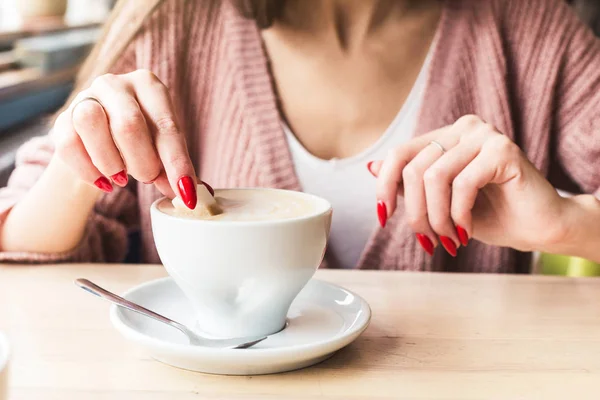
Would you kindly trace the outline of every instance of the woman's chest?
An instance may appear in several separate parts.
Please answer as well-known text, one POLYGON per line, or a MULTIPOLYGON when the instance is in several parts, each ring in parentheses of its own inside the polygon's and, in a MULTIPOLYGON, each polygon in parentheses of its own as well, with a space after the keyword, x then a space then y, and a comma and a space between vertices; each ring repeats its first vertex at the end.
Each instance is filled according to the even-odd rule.
POLYGON ((366 45, 359 49, 343 51, 332 45, 302 44, 294 43, 284 36, 271 32, 263 32, 264 44, 269 61, 273 89, 276 95, 281 118, 291 127, 295 135, 311 154, 323 159, 344 158, 356 155, 377 141, 395 117, 408 96, 421 70, 431 42, 431 36, 397 49, 389 50, 380 46, 366 45))

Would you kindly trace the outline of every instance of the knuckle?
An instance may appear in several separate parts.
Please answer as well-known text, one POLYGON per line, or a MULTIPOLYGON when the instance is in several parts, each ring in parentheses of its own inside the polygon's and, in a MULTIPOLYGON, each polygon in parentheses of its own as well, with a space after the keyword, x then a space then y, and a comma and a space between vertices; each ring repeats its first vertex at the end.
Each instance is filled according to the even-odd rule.
POLYGON ((487 134, 497 135, 500 133, 496 130, 495 126, 489 123, 484 123, 482 127, 483 128, 482 131, 487 134))
POLYGON ((471 128, 483 122, 482 121, 478 116, 472 114, 468 114, 461 117, 455 122, 455 126, 463 128, 471 128))
POLYGON ((404 182, 411 183, 413 184, 419 182, 422 178, 420 171, 415 167, 413 165, 409 164, 403 169, 402 173, 402 177, 404 182))
POLYGON ((179 130, 177 124, 172 116, 167 116, 156 119, 155 123, 157 130, 160 135, 179 135, 179 130))
POLYGON ((518 156, 520 152, 519 147, 509 138, 507 136, 498 134, 493 137, 488 141, 488 145, 492 151, 504 158, 518 156))
POLYGON ((109 73, 98 76, 92 82, 91 87, 93 88, 104 87, 109 86, 114 83, 116 79, 118 79, 116 75, 109 73))
POLYGON ((441 184, 447 180, 447 174, 440 168, 433 166, 428 168, 423 175, 423 179, 426 184, 431 185, 441 184))
POLYGON ((118 135, 122 138, 139 138, 140 133, 144 131, 146 127, 146 123, 144 118, 140 111, 130 111, 126 112, 124 111, 119 117, 114 120, 114 124, 115 130, 114 134, 118 135))
POLYGON ((400 147, 396 147, 388 151, 387 158, 388 158, 396 162, 397 162, 403 159, 405 155, 405 150, 401 145, 400 147))
POLYGON ((504 136, 497 133, 491 125, 487 124, 483 124, 470 132, 472 138, 480 143, 484 143, 484 141, 488 140, 497 136, 504 136))
POLYGON ((465 131, 460 134, 460 140, 459 138, 460 143, 468 143, 477 142, 477 143, 481 142, 481 137, 483 133, 484 132, 478 129, 471 129, 466 131, 465 131))
POLYGON ((142 166, 137 166, 131 165, 131 166, 128 172, 137 180, 143 182, 149 182, 155 179, 160 174, 161 170, 159 163, 156 162, 152 163, 148 163, 142 166))
POLYGON ((470 189, 471 185, 468 178, 459 175, 452 183, 452 189, 454 193, 463 193, 470 189))
POLYGON ((159 85, 164 87, 163 83, 160 80, 153 72, 147 69, 139 69, 131 73, 131 77, 136 81, 137 81, 141 84, 148 85, 159 85))
POLYGON ((76 125, 93 124, 101 120, 99 119, 104 117, 104 111, 101 105, 94 101, 89 100, 87 101, 83 101, 77 104, 73 110, 72 113, 73 124, 76 125))
POLYGON ((142 80, 151 81, 157 79, 155 74, 149 70, 147 69, 142 68, 135 71, 131 73, 134 77, 142 80))
POLYGON ((131 73, 131 79, 141 85, 154 88, 164 93, 168 93, 167 88, 163 82, 153 72, 147 69, 139 69, 131 73))

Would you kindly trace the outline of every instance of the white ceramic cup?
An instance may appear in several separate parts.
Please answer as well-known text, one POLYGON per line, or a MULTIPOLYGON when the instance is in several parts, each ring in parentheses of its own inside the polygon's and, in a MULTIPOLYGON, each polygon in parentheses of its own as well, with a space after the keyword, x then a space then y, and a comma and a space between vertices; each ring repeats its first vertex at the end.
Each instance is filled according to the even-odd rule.
MULTIPOLYGON (((165 198, 156 201, 151 207, 152 228, 158 253, 167 271, 191 302, 196 311, 197 330, 209 335, 224 338, 274 334, 285 326, 287 313, 293 300, 311 278, 323 259, 331 223, 332 208, 328 201, 315 196, 298 192, 292 192, 316 204, 314 213, 290 219, 254 221, 198 220, 175 217, 161 212, 156 205, 165 198)), ((278 190, 274 189, 249 189, 254 190, 278 190)))
POLYGON ((0 400, 7 400, 8 384, 8 369, 9 351, 9 347, 8 342, 5 336, 0 332, 0 400))

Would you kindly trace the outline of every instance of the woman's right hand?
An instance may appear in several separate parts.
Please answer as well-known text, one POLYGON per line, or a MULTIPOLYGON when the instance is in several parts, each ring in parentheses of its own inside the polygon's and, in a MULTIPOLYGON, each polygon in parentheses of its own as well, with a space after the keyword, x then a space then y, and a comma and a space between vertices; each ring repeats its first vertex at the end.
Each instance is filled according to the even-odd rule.
POLYGON ((89 88, 79 93, 68 109, 58 116, 53 130, 56 139, 56 155, 61 159, 84 181, 94 185, 107 193, 113 190, 112 182, 122 187, 127 184, 128 174, 140 182, 154 184, 166 196, 173 198, 177 192, 188 208, 194 209, 197 201, 195 171, 189 156, 184 135, 179 129, 176 115, 166 86, 152 73, 145 69, 122 75, 105 74, 95 79, 89 88))

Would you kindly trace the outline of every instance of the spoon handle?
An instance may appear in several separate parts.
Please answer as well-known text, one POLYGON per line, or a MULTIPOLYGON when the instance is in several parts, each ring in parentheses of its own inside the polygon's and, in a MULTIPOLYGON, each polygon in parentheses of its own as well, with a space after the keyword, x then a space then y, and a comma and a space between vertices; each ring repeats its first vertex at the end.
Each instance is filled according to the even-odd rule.
POLYGON ((76 285, 90 293, 107 300, 116 305, 130 310, 144 315, 170 325, 180 330, 180 324, 150 310, 137 304, 127 300, 105 289, 86 279, 81 278, 74 281, 76 285))

